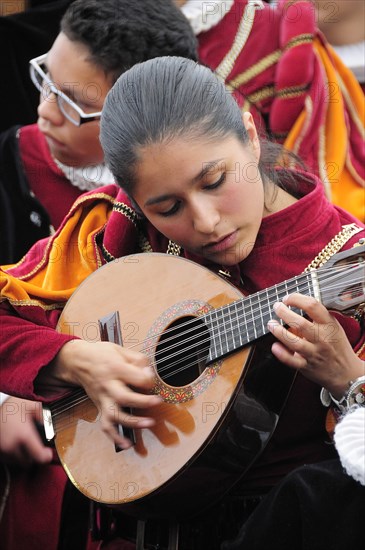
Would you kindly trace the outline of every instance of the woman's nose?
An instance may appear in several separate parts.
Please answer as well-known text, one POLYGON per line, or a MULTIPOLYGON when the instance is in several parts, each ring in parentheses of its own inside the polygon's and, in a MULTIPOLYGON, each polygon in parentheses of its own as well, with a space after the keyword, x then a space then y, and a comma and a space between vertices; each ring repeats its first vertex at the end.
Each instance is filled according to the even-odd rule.
POLYGON ((200 233, 209 234, 213 233, 218 223, 220 218, 219 213, 214 206, 207 201, 199 204, 200 205, 195 205, 194 212, 194 229, 200 233))

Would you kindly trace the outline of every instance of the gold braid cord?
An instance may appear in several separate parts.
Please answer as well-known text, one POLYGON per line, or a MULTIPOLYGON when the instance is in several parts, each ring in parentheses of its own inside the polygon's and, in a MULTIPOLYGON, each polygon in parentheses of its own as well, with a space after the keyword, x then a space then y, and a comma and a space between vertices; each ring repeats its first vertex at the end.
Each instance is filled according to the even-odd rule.
MULTIPOLYGON (((344 225, 342 231, 335 236, 306 268, 303 272, 308 272, 314 269, 317 269, 321 267, 335 254, 355 235, 364 230, 354 223, 352 224, 344 225)), ((360 304, 352 317, 360 323, 365 313, 365 304, 360 304)), ((357 355, 361 355, 364 350, 365 342, 361 349, 357 353, 357 355)))
POLYGON ((343 247, 345 243, 358 233, 364 229, 354 223, 352 224, 344 225, 342 230, 330 241, 316 257, 307 267, 303 272, 309 272, 310 270, 317 269, 322 266, 335 254, 343 247))
POLYGON ((181 246, 177 244, 170 240, 168 246, 167 250, 167 254, 178 256, 180 256, 181 250, 181 246))

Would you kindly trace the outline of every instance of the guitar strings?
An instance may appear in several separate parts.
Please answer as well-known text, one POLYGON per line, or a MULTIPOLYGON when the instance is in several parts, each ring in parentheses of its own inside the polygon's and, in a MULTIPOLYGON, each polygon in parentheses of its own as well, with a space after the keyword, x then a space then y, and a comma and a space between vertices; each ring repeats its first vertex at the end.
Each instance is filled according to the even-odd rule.
MULTIPOLYGON (((80 403, 89 398, 85 392, 82 389, 78 391, 78 395, 79 396, 75 397, 77 390, 73 393, 73 400, 65 398, 66 403, 60 407, 55 407, 53 410, 53 414, 60 414, 60 411, 65 410, 76 404, 80 403)), ((165 377, 165 379, 194 365, 196 365, 196 347, 197 346, 193 345, 188 348, 184 348, 184 352, 190 349, 194 349, 194 353, 189 355, 188 356, 184 355, 184 360, 194 357, 194 362, 179 368, 180 369, 175 370, 165 377)), ((341 268, 337 267, 335 270, 331 269, 318 271, 317 274, 322 276, 324 271, 332 272, 331 273, 332 276, 337 276, 341 268)), ((252 316, 253 320, 262 319, 262 315, 263 311, 269 311, 270 307, 264 309, 260 307, 256 309, 252 309, 253 312, 260 310, 260 315, 257 317, 252 316)), ((287 285, 289 281, 285 281, 275 286, 276 292, 279 287, 284 287, 285 290, 291 290, 290 285, 287 285)), ((299 287, 305 283, 305 282, 297 284, 299 283, 296 280, 293 289, 296 291, 300 292, 299 287)), ((165 370, 171 369, 174 365, 179 363, 173 363, 158 371, 159 374, 165 370)), ((256 295, 251 295, 238 301, 241 305, 246 300, 252 299, 256 295)), ((342 288, 343 286, 340 282, 333 285, 332 284, 332 288, 342 288)), ((194 322, 196 322, 196 318, 195 318, 183 323, 187 326, 194 322)), ((363 277, 359 277, 358 280, 354 279, 355 280, 351 283, 356 285, 359 282, 363 281, 363 277)), ((164 358, 165 361, 180 354, 178 353, 174 353, 169 356, 164 358)), ((272 289, 273 292, 274 288, 273 287, 269 290, 268 288, 266 291, 268 298, 272 289)), ((229 304, 223 307, 218 309, 227 309, 233 304, 229 304)), ((178 334, 180 347, 183 342, 181 342, 181 333, 178 334)), ((209 338, 205 339, 203 343, 212 341, 210 335, 209 338)), ((218 322, 218 327, 222 326, 225 327, 223 319, 223 324, 218 322)), ((264 291, 259 291, 256 296, 266 292, 264 291)), ((172 349, 177 346, 172 346, 166 349, 172 349)), ((191 331, 188 330, 184 332, 188 334, 191 331)), ((349 269, 345 265, 343 269, 349 269)), ((174 329, 168 329, 166 333, 168 332, 174 329)), ((171 341, 177 338, 170 338, 171 341)), ((146 340, 147 341, 151 340, 151 337, 146 340)), ((167 353, 165 348, 163 353, 167 353)), ((275 292, 273 297, 276 297, 275 292)), ((302 278, 300 275, 298 279, 302 278)), ((358 265, 355 262, 354 265, 358 265)), ((310 274, 304 274, 308 276, 310 274)), ((294 283, 291 280, 290 283, 294 283)), ((187 338, 186 341, 190 341, 187 338)), ((194 331, 196 328, 194 326, 194 331)), ((159 354, 157 352, 156 356, 159 354)), ((231 340, 233 341, 233 337, 231 340)))
MULTIPOLYGON (((204 316, 199 317, 195 317, 178 326, 180 329, 185 326, 189 326, 197 320, 195 319, 203 319, 210 316, 213 313, 220 313, 225 314, 224 310, 228 310, 236 304, 238 306, 244 307, 245 303, 250 303, 250 307, 253 314, 250 320, 254 321, 262 318, 262 312, 267 313, 270 309, 270 304, 268 304, 268 300, 273 298, 279 301, 288 293, 292 291, 300 292, 311 280, 310 274, 304 274, 300 282, 285 281, 275 286, 244 297, 240 299, 213 310, 204 316), (260 299, 265 293, 265 300, 260 299), (287 283, 292 283, 292 287, 287 283), (281 298, 278 294, 282 294, 281 298), (259 312, 258 316, 255 315, 259 312), (259 307, 253 307, 257 305, 259 307)), ((327 290, 336 290, 343 287, 343 283, 341 282, 330 285, 327 285, 327 290)), ((363 280, 361 276, 351 282, 355 285, 363 280)), ((148 337, 146 340, 132 346, 131 348, 142 345, 150 339, 148 337)), ((167 329, 164 334, 175 331, 173 327, 172 329, 167 329)), ((245 316, 245 312, 243 315, 238 317, 239 321, 245 316)), ((189 334, 190 330, 189 330, 184 333, 179 333, 182 334, 189 334)), ((338 275, 338 273, 334 274, 331 275, 338 275)), ((165 342, 169 340, 166 338, 165 342)))
MULTIPOLYGON (((193 318, 179 325, 179 329, 185 327, 189 327, 198 320, 203 320, 213 314, 222 313, 222 316, 226 315, 228 310, 232 309, 232 306, 243 307, 250 302, 250 309, 252 313, 250 321, 262 320, 260 319, 271 310, 270 304, 268 304, 268 300, 272 298, 279 301, 288 293, 293 290, 299 292, 304 289, 311 280, 310 274, 305 274, 300 282, 295 282, 291 288, 287 280, 279 284, 274 288, 272 287, 244 297, 216 309, 203 316, 193 318), (265 294, 264 301, 260 298, 265 294), (282 296, 278 296, 279 292, 282 296), (255 314, 259 311, 259 315, 255 314), (306 280, 303 280, 304 276, 306 280)), ((336 290, 343 287, 343 283, 339 282, 331 285, 327 285, 327 289, 332 290, 336 290)), ((142 345, 153 337, 150 337, 145 340, 129 347, 134 348, 142 345)), ((192 329, 188 328, 186 332, 179 332, 179 336, 189 335, 192 329)), ((364 279, 361 276, 358 280, 354 279, 351 284, 356 284, 364 279)), ((165 335, 176 330, 173 328, 165 331, 165 335)), ((246 316, 244 311, 242 316, 235 317, 241 320, 246 316)), ((176 340, 174 335, 171 340, 176 340)), ((167 337, 165 343, 169 341, 167 337)))
MULTIPOLYGON (((253 320, 257 320, 258 318, 262 318, 262 314, 263 312, 267 313, 268 309, 268 308, 265 307, 264 309, 259 307, 260 313, 259 317, 252 316, 253 320)), ((184 334, 189 334, 190 331, 189 330, 184 333, 182 333, 180 332, 178 338, 179 336, 179 344, 184 343, 184 341, 181 341, 181 335, 184 334)), ((195 319, 190 320, 185 323, 183 323, 187 326, 196 321, 196 318, 193 318, 195 319)), ((207 339, 200 342, 208 342, 210 341, 210 337, 207 339)), ((172 358, 178 354, 174 354, 169 357, 167 357, 167 359, 172 358)), ((224 326, 224 321, 222 326, 222 323, 218 323, 218 327, 224 326)), ((333 289, 336 286, 344 286, 340 284, 336 284, 338 285, 333 285, 333 289)), ((176 339, 176 335, 174 338, 170 338, 170 340, 174 341, 176 339)), ((174 349, 175 345, 173 346, 171 346, 170 349, 174 349)), ((254 307, 252 310, 253 312, 257 311, 257 308, 255 311, 254 307)), ((294 288, 294 290, 301 290, 298 288, 294 288)), ((239 319, 243 317, 244 315, 242 316, 238 316, 239 319)), ((169 375, 171 376, 175 373, 173 372, 169 375)), ((166 368, 171 368, 171 365, 170 365, 166 368)), ((189 368, 191 366, 189 365, 185 368, 189 368)), ((359 282, 363 279, 361 278, 360 277, 359 282)), ((294 287, 298 287, 297 283, 294 287)), ((166 349, 165 349, 163 353, 166 353, 166 349)), ((356 285, 356 280, 354 280, 354 281, 356 285)), ((283 284, 282 284, 278 286, 283 286, 283 284)), ((151 339, 149 337, 147 341, 151 339)), ((193 346, 195 351, 195 345, 193 346)), ((166 333, 170 331, 168 330, 167 330, 166 333)), ((226 308, 230 306, 225 306, 226 308)), ((136 346, 132 346, 130 347, 134 347, 136 346)), ((163 369, 161 370, 165 370, 167 369, 163 369)), ((241 299, 240 302, 238 303, 241 303, 241 299)), ((188 341, 188 340, 189 339, 185 340, 188 341)), ((194 355, 195 357, 195 352, 194 355)), ((157 353, 156 356, 158 355, 157 353)))
MULTIPOLYGON (((244 308, 245 302, 251 302, 250 305, 251 312, 249 320, 250 322, 260 320, 263 325, 263 319, 271 310, 270 304, 264 303, 263 307, 259 301, 258 307, 252 307, 257 304, 252 304, 252 298, 255 295, 251 295, 244 299, 227 305, 211 312, 204 316, 191 319, 179 326, 180 329, 185 326, 189 326, 193 323, 195 324, 193 330, 196 330, 196 320, 203 320, 208 317, 213 313, 222 312, 222 317, 228 314, 223 311, 225 310, 229 311, 232 305, 236 304, 237 308, 242 307, 244 308), (260 313, 256 315, 258 311, 260 313)), ((183 344, 190 339, 190 334, 192 330, 188 328, 185 332, 179 332, 179 345, 183 344), (185 335, 189 336, 185 341, 180 338, 185 335)), ((213 328, 220 328, 225 327, 226 318, 221 320, 215 319, 213 328)), ((294 285, 293 290, 300 292, 307 283, 306 282, 294 285)), ((236 315, 235 318, 238 321, 246 320, 246 312, 243 308, 243 315, 236 315)), ((338 288, 342 288, 342 283, 337 283, 331 286, 332 289, 338 288)), ((177 346, 174 344, 169 348, 165 348, 161 353, 165 354, 168 349, 173 349, 177 346)), ((164 341, 165 343, 169 341, 175 342, 176 336, 171 337, 173 338, 168 338, 164 341)), ((132 347, 142 346, 146 342, 152 338, 150 337, 143 342, 132 347)), ((285 286, 285 291, 290 291, 292 290, 287 283, 285 286)), ((249 343, 252 339, 256 338, 255 334, 244 343, 249 343)), ((358 281, 354 278, 353 285, 359 282, 363 279, 360 277, 358 281)), ((232 319, 230 318, 226 326, 232 325, 232 319)), ((164 334, 166 334, 176 329, 167 329, 164 334)), ((210 336, 208 339, 199 341, 202 343, 210 341, 210 336)), ((279 298, 275 293, 271 298, 279 298)), ((144 352, 149 351, 149 348, 145 348, 144 352)), ((267 298, 270 298, 270 294, 268 291, 267 298)), ((174 357, 172 354, 171 356, 166 358, 167 359, 174 357)), ((155 348, 154 344, 150 349, 155 348)), ((237 323, 237 328, 239 328, 239 323, 237 323)), ((157 358, 158 353, 156 355, 157 358)))
MULTIPOLYGON (((190 339, 191 338, 187 338, 185 341, 181 340, 181 336, 185 334, 189 335, 190 331, 192 330, 188 330, 182 333, 179 333, 178 337, 175 336, 166 340, 165 342, 167 341, 171 341, 175 342, 176 338, 178 338, 179 344, 180 346, 185 343, 186 340, 187 343, 190 339)), ((255 316, 251 316, 253 320, 262 319, 263 315, 267 313, 268 312, 270 308, 265 308, 259 307, 260 313, 259 317, 255 316)), ((197 345, 193 344, 192 345, 184 349, 185 352, 189 350, 190 349, 194 349, 194 353, 192 356, 196 357, 196 353, 195 349, 197 345)), ((222 322, 216 322, 216 328, 220 328, 220 329, 225 327, 225 322, 223 318, 222 322)), ((179 355, 179 352, 176 352, 167 357, 165 357, 165 361, 169 359, 171 359, 179 355)), ((172 363, 166 367, 159 370, 159 372, 162 372, 171 368, 176 363, 172 363)), ((201 339, 199 343, 203 343, 204 344, 205 342, 210 343, 211 340, 210 335, 209 337, 205 339, 201 339)), ((160 353, 166 354, 166 351, 170 349, 174 350, 176 346, 174 343, 173 346, 171 346, 160 353)), ((196 318, 195 318, 185 323, 186 326, 190 325, 192 322, 196 321, 196 318)), ((178 369, 178 371, 174 371, 168 376, 173 376, 177 372, 181 371, 181 369, 178 369)), ((242 319, 245 315, 246 314, 239 316, 238 315, 238 320, 242 319)), ((185 359, 191 357, 191 355, 186 356, 185 354, 185 359)), ((187 365, 187 366, 183 368, 190 368, 191 365, 187 365)), ((252 309, 253 312, 258 311, 253 308, 252 309)), ((154 345, 149 348, 150 349, 154 349, 154 345)), ((300 292, 300 288, 296 288, 295 290, 299 290, 300 292)), ((248 343, 251 339, 251 338, 246 342, 244 343, 248 343)), ((155 357, 156 357, 160 354, 156 353, 155 357)), ((143 351, 148 351, 148 348, 143 351)), ((229 342, 234 340, 230 339, 229 342)), ((295 285, 297 287, 301 285, 295 285)), ((150 337, 147 341, 151 339, 150 337)), ((195 331, 196 327, 194 327, 195 331)), ((238 324, 237 327, 238 329, 238 324)))

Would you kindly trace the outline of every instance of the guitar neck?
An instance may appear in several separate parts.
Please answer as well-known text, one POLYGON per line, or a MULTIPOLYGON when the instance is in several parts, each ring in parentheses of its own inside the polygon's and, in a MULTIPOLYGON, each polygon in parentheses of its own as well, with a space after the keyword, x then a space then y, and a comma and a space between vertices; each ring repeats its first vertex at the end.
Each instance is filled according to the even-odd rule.
POLYGON ((315 292, 311 273, 305 273, 292 279, 253 294, 220 308, 215 309, 205 315, 205 321, 210 331, 211 341, 208 358, 208 362, 212 362, 233 352, 269 333, 267 325, 270 319, 275 319, 281 322, 276 316, 273 310, 274 303, 282 300, 289 293, 297 292, 309 296, 314 296, 315 292))
MULTIPOLYGON (((275 315, 273 308, 274 303, 282 300, 287 294, 296 293, 313 297, 322 303, 329 309, 340 311, 350 310, 365 299, 365 264, 363 260, 359 262, 334 268, 323 268, 305 273, 217 309, 211 311, 205 317, 205 322, 210 332, 211 342, 208 357, 208 363, 227 355, 260 338, 269 332, 267 325, 270 319, 275 319, 282 324, 282 320, 275 315)), ((292 308, 296 312, 303 316, 303 311, 292 308)))

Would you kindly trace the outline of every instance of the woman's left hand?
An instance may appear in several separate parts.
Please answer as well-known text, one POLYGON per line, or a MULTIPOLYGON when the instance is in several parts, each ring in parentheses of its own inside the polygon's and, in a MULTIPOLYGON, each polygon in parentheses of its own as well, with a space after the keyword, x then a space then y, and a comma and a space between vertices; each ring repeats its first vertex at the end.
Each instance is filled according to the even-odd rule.
POLYGON ((341 398, 347 389, 349 381, 364 375, 365 364, 355 353, 342 327, 323 305, 314 298, 295 293, 285 297, 282 302, 277 302, 274 306, 275 315, 284 322, 285 328, 276 320, 271 320, 268 325, 269 330, 279 340, 272 345, 272 353, 282 362, 299 370, 306 377, 324 387, 336 398, 341 398), (303 317, 293 311, 290 307, 300 309, 308 317, 303 317))

